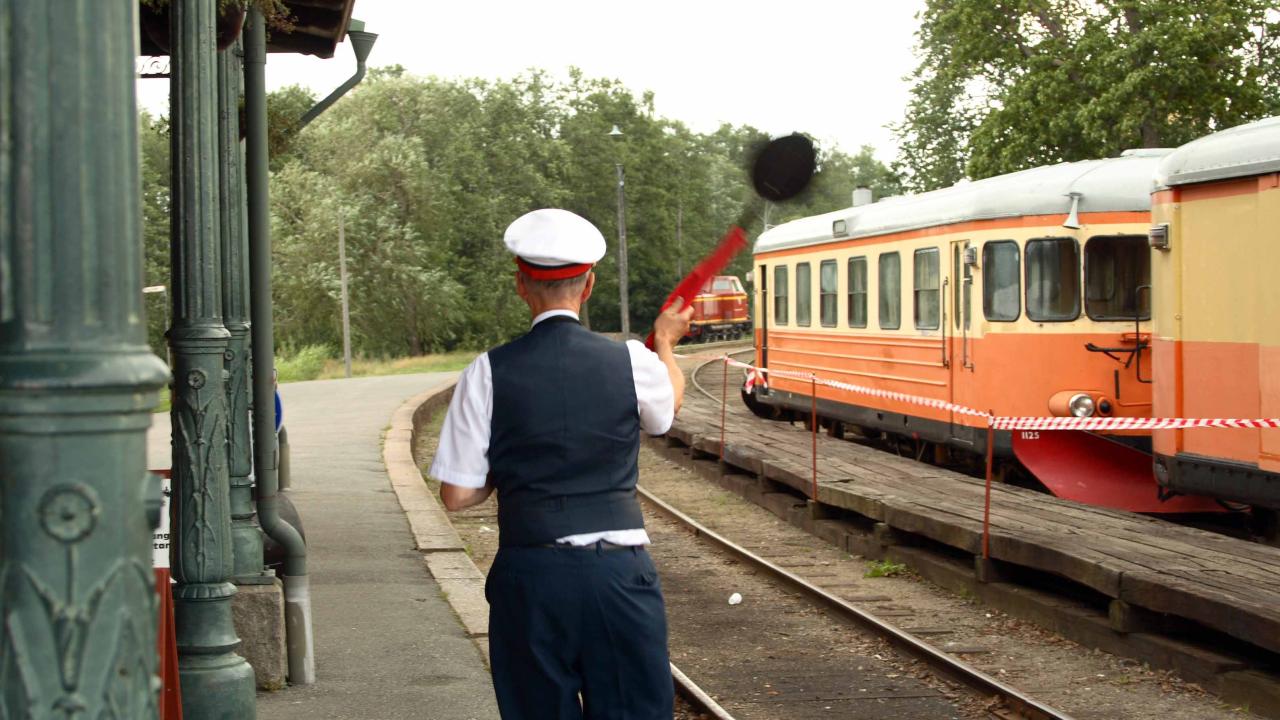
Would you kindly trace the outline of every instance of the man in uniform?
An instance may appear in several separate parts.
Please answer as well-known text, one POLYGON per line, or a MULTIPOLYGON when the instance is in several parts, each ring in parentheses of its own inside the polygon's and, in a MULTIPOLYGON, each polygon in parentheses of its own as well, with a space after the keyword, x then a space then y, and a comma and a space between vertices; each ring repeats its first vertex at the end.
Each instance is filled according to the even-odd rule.
POLYGON ((541 209, 518 218, 505 232, 505 244, 516 257, 515 291, 529 306, 533 321, 528 334, 481 355, 461 374, 443 426, 431 475, 442 481, 441 497, 448 510, 459 510, 482 502, 496 489, 498 498, 499 548, 485 586, 490 608, 490 657, 498 705, 504 720, 670 720, 674 690, 669 670, 665 612, 656 570, 644 546, 649 543, 635 491, 640 431, 656 434, 667 432, 683 398, 684 380, 671 349, 686 332, 693 309, 674 306, 654 321, 655 354, 633 339, 621 344, 582 328, 577 315, 595 285, 591 267, 605 254, 605 238, 589 221, 562 209, 541 209))

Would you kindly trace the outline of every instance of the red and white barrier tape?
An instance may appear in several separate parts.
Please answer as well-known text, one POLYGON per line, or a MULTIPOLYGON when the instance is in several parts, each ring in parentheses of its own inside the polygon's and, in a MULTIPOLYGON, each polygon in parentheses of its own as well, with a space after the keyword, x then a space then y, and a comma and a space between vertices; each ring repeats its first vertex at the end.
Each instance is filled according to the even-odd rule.
POLYGON ((1280 418, 1246 419, 1192 418, 1095 417, 992 417, 990 426, 999 430, 1157 430, 1199 428, 1280 428, 1280 418))
POLYGON ((728 358, 728 364, 735 367, 742 367, 761 375, 768 375, 808 382, 816 381, 820 385, 863 395, 921 405, 936 409, 980 417, 989 417, 988 413, 974 410, 965 406, 941 400, 929 398, 820 378, 809 374, 790 371, 771 370, 767 368, 759 368, 728 358))
POLYGON ((989 413, 951 402, 821 378, 813 374, 760 368, 723 356, 726 365, 747 369, 749 374, 746 388, 748 392, 756 384, 765 384, 763 379, 770 376, 806 382, 867 396, 897 401, 985 419, 991 428, 999 430, 1157 430, 1199 428, 1280 428, 1280 418, 1240 419, 1203 418, 1085 417, 1017 417, 995 416, 989 413))

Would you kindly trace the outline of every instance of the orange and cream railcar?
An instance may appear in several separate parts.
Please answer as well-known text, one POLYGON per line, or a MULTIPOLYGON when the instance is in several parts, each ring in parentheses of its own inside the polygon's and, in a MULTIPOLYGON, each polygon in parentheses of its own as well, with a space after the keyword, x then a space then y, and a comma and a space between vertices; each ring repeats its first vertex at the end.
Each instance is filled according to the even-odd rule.
MULTIPOLYGON (((1139 150, 1115 158, 1042 167, 917 195, 891 198, 781 225, 760 235, 754 250, 756 364, 769 369, 805 373, 880 390, 898 392, 1011 416, 1149 416, 1151 409, 1149 330, 1149 230, 1151 177, 1165 150, 1139 150)), ((994 446, 1001 459, 1014 457, 1052 492, 1068 498, 1144 512, 1182 512, 1203 509, 1203 498, 1179 498, 1161 503, 1150 469, 1149 436, 1109 437, 1070 431, 997 433, 994 446)), ((986 449, 986 421, 969 415, 818 386, 817 410, 824 419, 981 453, 986 449)), ((757 412, 810 413, 811 384, 775 376, 744 398, 757 412)))
MULTIPOLYGON (((1272 118, 1210 135, 1180 148, 1160 162, 1153 199, 1154 363, 1154 415, 1159 416, 1226 418, 1280 417, 1280 118, 1272 118)), ((1280 429, 1191 429, 1154 432, 1155 469, 1158 482, 1171 490, 1208 495, 1272 509, 1280 508, 1280 429)))

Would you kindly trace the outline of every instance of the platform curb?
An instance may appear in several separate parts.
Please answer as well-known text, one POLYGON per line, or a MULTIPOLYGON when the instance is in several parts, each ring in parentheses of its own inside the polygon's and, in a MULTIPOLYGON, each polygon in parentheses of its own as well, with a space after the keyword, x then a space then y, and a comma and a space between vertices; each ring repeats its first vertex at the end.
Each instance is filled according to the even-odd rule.
POLYGON ((449 404, 456 382, 450 382, 407 399, 394 413, 384 437, 383 458, 391 485, 409 524, 416 548, 422 555, 426 569, 439 584, 443 596, 460 620, 467 635, 475 643, 487 666, 488 604, 484 596, 484 577, 465 550, 465 546, 436 497, 429 489, 413 455, 413 447, 420 428, 433 413, 449 404))

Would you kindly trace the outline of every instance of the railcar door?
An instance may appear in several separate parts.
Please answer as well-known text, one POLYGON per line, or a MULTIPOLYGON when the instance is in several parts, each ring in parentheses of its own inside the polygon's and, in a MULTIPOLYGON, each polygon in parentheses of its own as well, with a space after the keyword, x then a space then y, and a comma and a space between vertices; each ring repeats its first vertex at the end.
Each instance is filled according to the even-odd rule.
POLYGON ((755 360, 757 367, 768 368, 768 317, 771 310, 768 293, 768 265, 761 264, 754 279, 757 292, 756 300, 753 308, 754 316, 758 319, 760 332, 755 339, 755 344, 757 351, 755 360))
MULTIPOLYGON (((971 323, 972 266, 967 261, 966 254, 970 246, 970 241, 966 239, 951 241, 951 261, 946 280, 944 299, 943 339, 945 360, 947 365, 948 399, 951 403, 964 404, 968 399, 965 393, 966 376, 973 367, 969 342, 971 323)), ((965 419, 953 411, 949 413, 952 437, 958 439, 965 438, 962 428, 965 419)))

